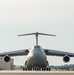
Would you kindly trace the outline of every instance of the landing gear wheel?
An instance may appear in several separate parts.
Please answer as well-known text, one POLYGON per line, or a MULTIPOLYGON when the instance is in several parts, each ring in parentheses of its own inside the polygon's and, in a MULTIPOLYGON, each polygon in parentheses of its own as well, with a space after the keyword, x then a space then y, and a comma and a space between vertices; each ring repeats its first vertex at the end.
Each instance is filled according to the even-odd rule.
POLYGON ((24 70, 27 71, 27 68, 23 68, 23 72, 24 70))
POLYGON ((49 71, 52 69, 48 68, 48 72, 49 71))
POLYGON ((50 71, 50 68, 48 67, 38 68, 40 67, 32 67, 34 68, 30 67, 26 67, 22 69, 24 70, 22 71, 26 70, 24 71, 50 71))

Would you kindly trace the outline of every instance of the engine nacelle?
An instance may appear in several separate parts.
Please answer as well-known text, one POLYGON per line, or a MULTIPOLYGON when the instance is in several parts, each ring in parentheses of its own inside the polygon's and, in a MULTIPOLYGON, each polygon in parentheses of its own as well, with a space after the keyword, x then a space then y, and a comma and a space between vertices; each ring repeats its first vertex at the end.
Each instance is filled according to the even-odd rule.
POLYGON ((4 60, 5 62, 9 62, 11 59, 9 55, 5 55, 7 56, 4 56, 4 60))
POLYGON ((66 55, 63 57, 63 61, 66 63, 70 61, 70 57, 67 55, 66 55))

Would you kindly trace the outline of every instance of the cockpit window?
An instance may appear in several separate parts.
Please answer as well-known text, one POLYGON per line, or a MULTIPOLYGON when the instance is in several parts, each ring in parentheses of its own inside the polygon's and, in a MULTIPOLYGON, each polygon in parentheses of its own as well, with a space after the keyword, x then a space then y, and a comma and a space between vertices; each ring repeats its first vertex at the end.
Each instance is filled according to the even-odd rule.
POLYGON ((34 48, 40 48, 40 46, 34 46, 34 48))

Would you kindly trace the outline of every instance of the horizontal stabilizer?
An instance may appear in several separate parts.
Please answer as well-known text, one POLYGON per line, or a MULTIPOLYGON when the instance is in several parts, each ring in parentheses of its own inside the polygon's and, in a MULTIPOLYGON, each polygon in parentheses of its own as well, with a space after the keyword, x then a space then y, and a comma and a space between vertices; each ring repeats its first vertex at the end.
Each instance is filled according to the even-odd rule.
POLYGON ((38 33, 41 35, 53 36, 57 36, 56 35, 50 34, 42 33, 38 33))
POLYGON ((37 33, 31 33, 18 35, 18 36, 22 36, 33 35, 42 35, 53 36, 57 36, 52 34, 41 33, 35 32, 37 33))
POLYGON ((38 45, 38 35, 42 35, 51 36, 57 36, 52 34, 41 33, 35 32, 37 33, 31 33, 18 35, 19 36, 24 36, 31 35, 35 35, 36 39, 36 45, 38 45))
POLYGON ((30 33, 26 34, 21 34, 17 36, 25 36, 30 35, 34 35, 36 33, 30 33))

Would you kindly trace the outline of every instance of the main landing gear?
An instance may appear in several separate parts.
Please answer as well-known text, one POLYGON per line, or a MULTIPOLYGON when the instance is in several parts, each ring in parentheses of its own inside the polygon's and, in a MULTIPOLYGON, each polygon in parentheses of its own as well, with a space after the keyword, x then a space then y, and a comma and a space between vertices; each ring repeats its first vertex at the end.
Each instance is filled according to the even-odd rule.
POLYGON ((50 71, 50 68, 46 67, 41 68, 37 67, 32 67, 34 68, 30 67, 26 67, 22 69, 25 71, 50 71))

